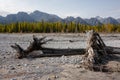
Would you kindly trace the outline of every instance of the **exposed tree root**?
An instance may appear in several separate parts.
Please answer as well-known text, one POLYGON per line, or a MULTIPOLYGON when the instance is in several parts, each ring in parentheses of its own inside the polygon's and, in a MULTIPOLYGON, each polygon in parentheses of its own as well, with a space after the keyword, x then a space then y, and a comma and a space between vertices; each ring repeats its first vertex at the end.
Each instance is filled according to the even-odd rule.
POLYGON ((15 42, 15 45, 11 45, 11 47, 15 49, 17 51, 16 58, 20 58, 18 59, 23 58, 24 58, 31 52, 37 50, 42 50, 43 49, 42 44, 44 44, 48 42, 49 41, 51 40, 47 40, 45 41, 43 40, 47 37, 43 37, 39 39, 37 37, 33 35, 33 40, 35 40, 31 43, 30 43, 29 47, 25 50, 17 44, 15 42))
POLYGON ((109 51, 110 47, 107 47, 104 43, 99 34, 95 32, 92 30, 87 33, 88 34, 87 39, 87 46, 85 55, 83 56, 82 63, 83 67, 90 70, 97 71, 101 71, 105 72, 112 71, 112 69, 110 69, 107 65, 106 67, 106 63, 110 60, 110 55, 109 57, 110 54, 106 52, 112 52, 114 51, 110 50, 109 51))

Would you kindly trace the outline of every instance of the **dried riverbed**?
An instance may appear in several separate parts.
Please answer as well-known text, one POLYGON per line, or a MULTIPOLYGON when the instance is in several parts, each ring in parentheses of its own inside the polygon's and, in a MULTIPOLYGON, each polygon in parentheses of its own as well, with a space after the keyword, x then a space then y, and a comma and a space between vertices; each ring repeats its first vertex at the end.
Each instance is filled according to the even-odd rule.
MULTIPOLYGON (((120 73, 118 72, 108 73, 96 72, 92 72, 79 67, 81 60, 81 55, 71 56, 52 57, 48 57, 32 59, 33 58, 25 59, 27 58, 21 59, 14 59, 15 51, 9 46, 15 43, 16 43, 20 44, 22 47, 27 48, 27 47, 32 40, 32 36, 35 35, 38 37, 42 37, 44 36, 48 37, 45 39, 53 39, 53 40, 48 42, 48 43, 43 45, 44 47, 60 48, 85 48, 86 46, 86 38, 85 34, 62 34, 56 33, 58 34, 0 34, 0 80, 97 80, 119 80, 120 78, 120 73)), ((120 34, 101 34, 102 38, 108 47, 109 46, 120 47, 120 34)), ((120 65, 120 55, 117 61, 114 61, 114 63, 117 63, 119 67, 120 65)))

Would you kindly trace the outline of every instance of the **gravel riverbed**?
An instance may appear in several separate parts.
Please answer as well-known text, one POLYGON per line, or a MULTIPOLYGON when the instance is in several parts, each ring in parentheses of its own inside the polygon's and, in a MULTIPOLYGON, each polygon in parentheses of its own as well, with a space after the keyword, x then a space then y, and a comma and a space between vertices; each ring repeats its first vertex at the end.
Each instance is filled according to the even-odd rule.
MULTIPOLYGON (((17 34, 11 33, 13 34, 2 34, 1 32, 0 37, 0 80, 97 80, 119 80, 120 78, 120 73, 118 72, 109 73, 95 72, 90 71, 86 70, 83 68, 79 68, 79 66, 81 62, 81 55, 69 56, 53 57, 35 58, 29 58, 19 59, 15 59, 14 55, 16 54, 15 50, 13 50, 10 46, 10 45, 14 45, 15 42, 24 48, 28 48, 27 47, 32 41, 32 36, 35 35, 38 37, 41 37, 46 36, 46 39, 52 39, 52 41, 50 41, 43 45, 44 47, 53 48, 86 48, 86 38, 85 34, 79 34, 81 33, 73 34, 59 34, 61 33, 54 34, 56 33, 46 34, 35 33, 23 34, 21 33, 17 34)), ((120 47, 120 34, 101 34, 103 40, 107 46, 109 46, 120 47)), ((116 62, 120 64, 120 60, 116 62)))

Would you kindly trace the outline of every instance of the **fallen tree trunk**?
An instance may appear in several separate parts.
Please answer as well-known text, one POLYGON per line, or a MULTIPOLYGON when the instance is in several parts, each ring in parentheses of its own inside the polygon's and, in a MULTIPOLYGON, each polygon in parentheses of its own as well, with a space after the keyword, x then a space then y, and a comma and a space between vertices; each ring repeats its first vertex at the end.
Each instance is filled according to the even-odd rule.
POLYGON ((108 54, 120 54, 120 48, 116 47, 106 46, 106 50, 108 54))
MULTIPOLYGON (((85 53, 85 49, 62 49, 48 48, 42 47, 42 44, 46 44, 47 42, 51 40, 52 39, 44 41, 42 41, 46 38, 44 37, 39 39, 34 36, 33 37, 33 41, 34 42, 30 43, 29 47, 25 50, 17 44, 15 42, 15 45, 11 45, 11 47, 15 49, 17 51, 16 58, 22 59, 20 58, 26 58, 30 53, 34 51, 40 50, 44 53, 36 56, 35 57, 51 57, 54 56, 52 57, 59 56, 57 57, 61 56, 66 55, 64 56, 73 55, 80 55, 85 53)), ((31 56, 33 57, 35 56, 31 56)))
POLYGON ((45 57, 60 57, 64 55, 65 56, 77 55, 81 55, 85 53, 85 49, 55 49, 49 48, 45 48, 41 51, 44 53, 40 54, 36 55, 37 56, 32 56, 32 58, 36 58, 45 57))
MULTIPOLYGON (((46 48, 42 48, 42 50, 39 50, 41 51, 42 51, 42 54, 32 56, 30 56, 34 58, 45 57, 59 57, 64 55, 65 56, 76 55, 80 55, 85 53, 85 49, 60 49, 46 48)), ((30 55, 28 54, 32 54, 31 53, 34 54, 34 52, 32 53, 32 51, 28 53, 26 50, 21 49, 21 47, 17 47, 15 48, 14 46, 10 46, 13 48, 17 51, 16 56, 15 54, 16 58, 22 59, 20 58, 28 58, 26 57, 30 55)), ((39 51, 38 49, 34 51, 39 51)))

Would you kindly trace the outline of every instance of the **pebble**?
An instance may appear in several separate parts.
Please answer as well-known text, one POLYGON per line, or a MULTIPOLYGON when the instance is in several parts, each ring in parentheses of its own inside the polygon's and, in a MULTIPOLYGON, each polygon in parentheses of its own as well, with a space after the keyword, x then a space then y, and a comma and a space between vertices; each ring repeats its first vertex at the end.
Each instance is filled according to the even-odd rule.
POLYGON ((50 76, 49 76, 47 80, 54 80, 58 78, 58 76, 54 75, 50 76))
POLYGON ((36 69, 39 69, 41 67, 37 66, 36 65, 36 69))
POLYGON ((13 68, 12 66, 11 70, 15 70, 14 66, 13 68))
POLYGON ((25 67, 29 65, 28 64, 24 64, 25 67))
POLYGON ((9 80, 18 80, 14 78, 12 79, 9 80))
POLYGON ((19 64, 17 64, 17 66, 22 66, 19 64))
POLYGON ((5 59, 7 57, 4 56, 3 58, 5 59))
POLYGON ((9 66, 10 70, 16 70, 14 69, 16 68, 11 65, 9 66))
POLYGON ((82 66, 80 65, 75 65, 75 68, 82 68, 82 66))

